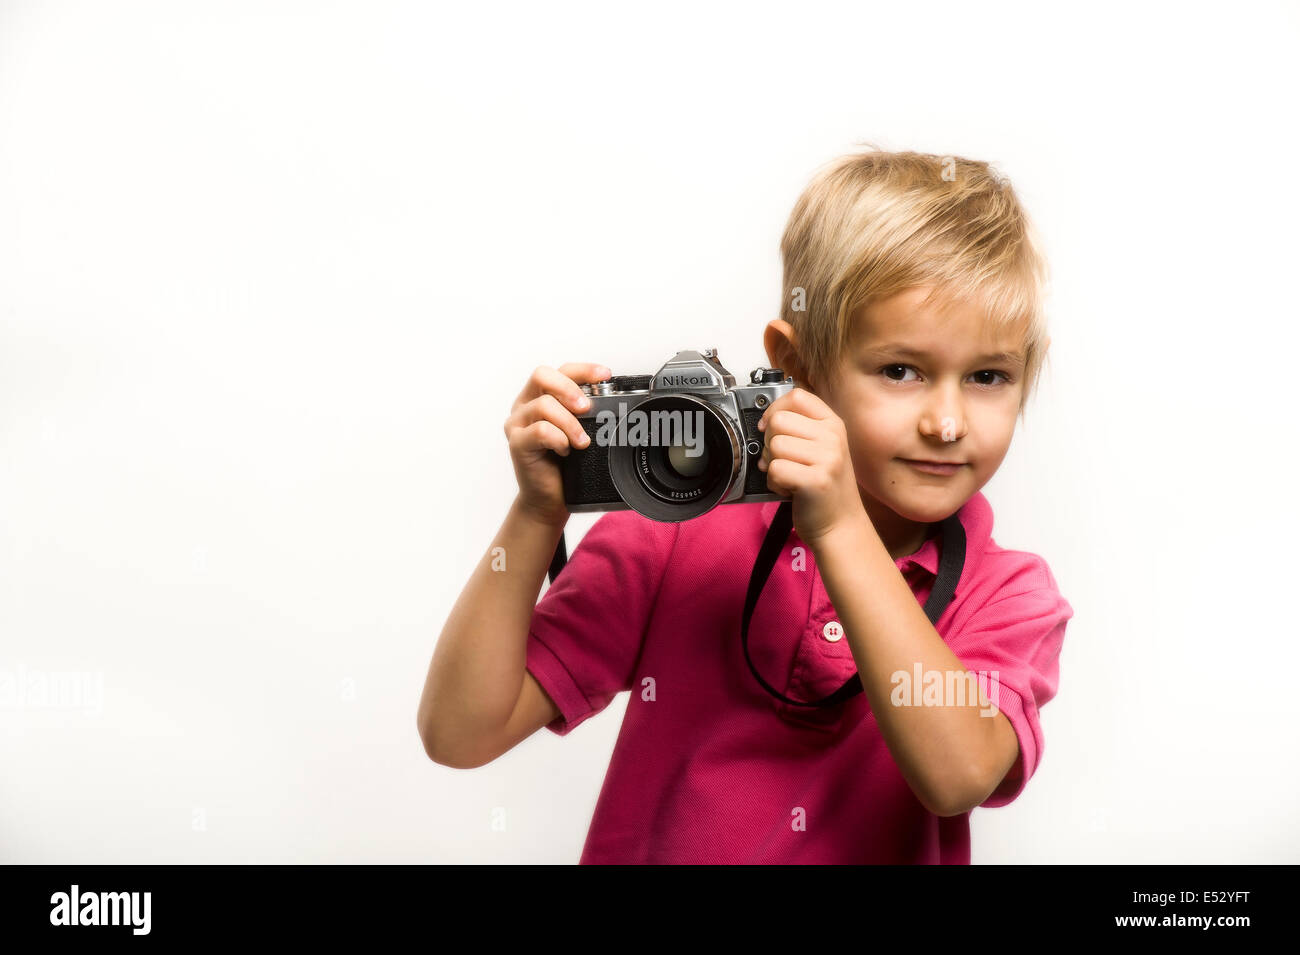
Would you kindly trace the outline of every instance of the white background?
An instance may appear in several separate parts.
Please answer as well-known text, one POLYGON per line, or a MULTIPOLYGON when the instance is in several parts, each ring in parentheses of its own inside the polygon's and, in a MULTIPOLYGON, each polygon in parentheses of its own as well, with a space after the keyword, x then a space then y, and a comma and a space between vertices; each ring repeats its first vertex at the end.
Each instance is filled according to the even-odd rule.
MULTIPOLYGON (((581 359, 644 374, 681 347, 716 347, 734 373, 765 363, 760 334, 780 305, 779 237, 792 204, 814 168, 860 142, 989 160, 1012 180, 1043 233, 1053 269, 1050 364, 1002 469, 987 486, 1000 545, 1043 554, 1075 611, 1063 648, 1059 695, 1043 709, 1044 762, 1015 804, 972 814, 974 862, 1299 862, 1295 623, 1297 266, 1296 6, 1097 3, 1067 11, 1032 3, 606 5, 220 2, 0 3, 0 675, 89 671, 104 680, 99 714, 10 703, 0 710, 0 862, 576 862, 628 697, 562 740, 543 730, 486 768, 459 772, 428 761, 414 726, 432 648, 456 596, 502 520, 516 487, 501 424, 532 367, 581 359)), ((596 515, 569 523, 570 551, 596 515)))

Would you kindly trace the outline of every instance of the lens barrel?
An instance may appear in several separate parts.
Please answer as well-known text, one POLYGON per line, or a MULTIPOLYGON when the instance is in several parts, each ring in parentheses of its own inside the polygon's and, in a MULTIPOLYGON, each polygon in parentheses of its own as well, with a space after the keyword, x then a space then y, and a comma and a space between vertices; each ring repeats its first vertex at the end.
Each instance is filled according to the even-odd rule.
MULTIPOLYGON (((619 444, 609 448, 609 474, 623 501, 643 515, 657 521, 678 522, 702 515, 726 498, 740 476, 744 453, 740 436, 730 417, 712 404, 684 393, 648 398, 627 412, 628 419, 639 413, 643 422, 655 421, 663 426, 645 431, 648 444, 619 444), (694 442, 703 445, 699 457, 689 455, 690 446, 683 440, 689 429, 694 442), (702 432, 695 425, 702 423, 702 432)), ((619 434, 625 430, 621 421, 619 434)))

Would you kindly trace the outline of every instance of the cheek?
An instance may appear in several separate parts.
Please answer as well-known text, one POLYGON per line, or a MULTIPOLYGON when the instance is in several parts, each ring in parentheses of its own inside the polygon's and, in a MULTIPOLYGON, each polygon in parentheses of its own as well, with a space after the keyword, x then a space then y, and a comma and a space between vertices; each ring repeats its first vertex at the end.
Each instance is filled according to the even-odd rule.
POLYGON ((870 396, 862 395, 848 405, 849 415, 840 414, 850 434, 855 434, 873 443, 878 443, 890 440, 907 427, 907 412, 896 402, 871 401, 870 396))
POLYGON ((972 432, 979 435, 981 444, 992 452, 1005 448, 1009 445, 1014 434, 1016 419, 1013 408, 1009 413, 1006 409, 990 410, 989 413, 973 418, 971 422, 972 432))
POLYGON ((915 428, 896 401, 882 400, 865 385, 836 395, 837 401, 832 406, 844 424, 851 454, 856 464, 878 463, 896 456, 899 448, 906 445, 910 428, 915 428))
POLYGON ((851 454, 856 458, 871 458, 892 457, 900 443, 900 436, 887 418, 882 415, 866 416, 860 415, 851 420, 844 420, 851 454))

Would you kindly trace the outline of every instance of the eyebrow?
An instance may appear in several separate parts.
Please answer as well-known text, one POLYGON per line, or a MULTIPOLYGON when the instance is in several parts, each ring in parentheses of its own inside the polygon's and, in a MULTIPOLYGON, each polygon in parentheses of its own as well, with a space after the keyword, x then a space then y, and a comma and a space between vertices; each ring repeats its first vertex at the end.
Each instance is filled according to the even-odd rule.
MULTIPOLYGON (((902 344, 887 344, 866 349, 867 353, 897 355, 904 357, 924 359, 930 357, 924 352, 902 344)), ((1023 364, 1025 359, 1019 352, 999 352, 987 354, 978 357, 974 360, 979 363, 989 362, 1000 363, 1023 364)))

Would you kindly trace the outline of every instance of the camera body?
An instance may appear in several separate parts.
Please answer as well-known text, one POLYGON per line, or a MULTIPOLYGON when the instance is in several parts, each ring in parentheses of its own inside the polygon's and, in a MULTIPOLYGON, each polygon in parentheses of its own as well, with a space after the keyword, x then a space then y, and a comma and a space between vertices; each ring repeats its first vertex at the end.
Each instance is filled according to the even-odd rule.
POLYGON ((680 522, 703 514, 720 504, 784 500, 768 488, 766 474, 756 467, 764 447, 763 435, 755 425, 771 403, 795 387, 780 369, 760 367, 751 372, 750 384, 738 386, 732 374, 719 362, 716 349, 680 351, 651 375, 623 375, 580 387, 591 400, 591 408, 577 416, 591 443, 560 457, 565 503, 570 512, 634 509, 646 517, 663 522, 680 522))

